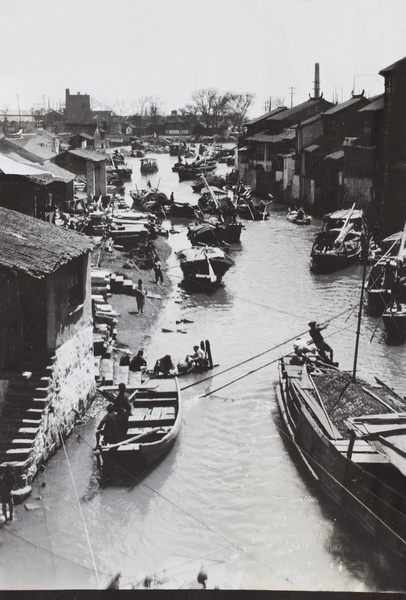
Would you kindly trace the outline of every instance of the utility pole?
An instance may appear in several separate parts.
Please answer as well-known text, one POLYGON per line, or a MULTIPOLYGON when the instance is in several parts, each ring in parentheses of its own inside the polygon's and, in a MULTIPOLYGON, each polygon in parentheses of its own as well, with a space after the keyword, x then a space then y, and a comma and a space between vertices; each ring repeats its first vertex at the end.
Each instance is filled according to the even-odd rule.
POLYGON ((19 122, 21 126, 21 116, 20 109, 19 98, 18 94, 16 95, 18 108, 19 118, 19 122))
POLYGON ((293 106, 293 98, 295 87, 290 87, 289 90, 291 98, 291 109, 293 106))

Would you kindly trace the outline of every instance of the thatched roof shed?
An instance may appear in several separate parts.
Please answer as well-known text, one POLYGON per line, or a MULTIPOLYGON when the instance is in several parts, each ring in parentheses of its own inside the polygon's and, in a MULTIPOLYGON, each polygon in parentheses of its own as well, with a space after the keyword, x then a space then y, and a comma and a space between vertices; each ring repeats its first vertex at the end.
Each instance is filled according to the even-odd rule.
POLYGON ((85 235, 53 224, 48 223, 21 213, 0 207, 0 267, 27 274, 33 277, 40 279, 55 271, 68 262, 92 250, 93 246, 92 240, 85 235))

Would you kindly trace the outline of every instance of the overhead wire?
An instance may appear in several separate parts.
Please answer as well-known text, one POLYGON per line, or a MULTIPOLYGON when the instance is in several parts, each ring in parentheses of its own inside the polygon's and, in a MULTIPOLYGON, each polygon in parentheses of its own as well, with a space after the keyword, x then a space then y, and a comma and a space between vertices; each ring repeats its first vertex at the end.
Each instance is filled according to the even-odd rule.
MULTIPOLYGON (((243 548, 238 544, 234 542, 218 531, 213 527, 207 524, 184 508, 180 506, 172 500, 168 498, 141 479, 107 456, 105 458, 109 463, 122 472, 139 483, 150 491, 158 496, 175 508, 183 513, 207 530, 213 533, 224 540, 236 549, 265 567, 272 572, 290 583, 294 585, 293 581, 289 578, 280 574, 266 563, 243 548)), ((89 447, 93 449, 87 440, 82 437, 81 438, 89 447)))
POLYGON ((97 567, 90 539, 83 512, 79 498, 71 467, 62 434, 60 434, 61 441, 68 467, 75 494, 77 501, 84 529, 90 552, 99 588, 100 588, 100 581, 97 567))
MULTIPOLYGON (((204 378, 194 382, 188 385, 181 388, 181 392, 185 390, 207 381, 225 373, 231 370, 258 358, 286 344, 295 340, 301 336, 308 333, 308 329, 284 341, 279 343, 272 347, 258 354, 248 358, 238 363, 204 378)), ((354 308, 355 307, 349 307, 327 320, 327 322, 333 321, 343 315, 350 310, 350 315, 354 308)), ((326 335, 325 337, 330 337, 335 334, 344 329, 346 329, 350 326, 346 326, 332 333, 326 335)))

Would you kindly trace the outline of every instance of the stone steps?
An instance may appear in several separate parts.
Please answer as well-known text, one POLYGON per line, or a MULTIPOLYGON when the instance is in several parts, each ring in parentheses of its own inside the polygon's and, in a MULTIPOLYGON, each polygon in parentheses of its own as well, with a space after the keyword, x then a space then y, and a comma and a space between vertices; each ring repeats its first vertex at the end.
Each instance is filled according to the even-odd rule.
POLYGON ((43 412, 47 405, 52 391, 52 369, 51 360, 48 356, 29 353, 23 354, 21 372, 17 373, 12 377, 10 388, 8 389, 0 420, 0 473, 6 464, 10 463, 16 466, 16 474, 23 474, 30 463, 33 445, 40 428, 43 412))

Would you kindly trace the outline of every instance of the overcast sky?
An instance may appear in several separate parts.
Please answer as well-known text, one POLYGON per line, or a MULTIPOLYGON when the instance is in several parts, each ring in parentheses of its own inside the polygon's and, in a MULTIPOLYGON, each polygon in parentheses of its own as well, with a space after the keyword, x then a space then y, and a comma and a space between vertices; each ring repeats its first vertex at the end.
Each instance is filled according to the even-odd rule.
POLYGON ((374 95, 383 92, 383 78, 378 74, 381 69, 406 56, 406 0, 80 0, 2 0, 0 15, 1 34, 0 109, 17 107, 17 94, 21 110, 33 107, 56 107, 64 101, 65 91, 87 93, 100 108, 114 108, 131 113, 139 96, 154 96, 160 99, 165 112, 185 106, 196 89, 209 88, 240 93, 251 92, 257 97, 250 118, 263 114, 265 102, 271 97, 284 99, 287 106, 291 104, 290 88, 294 88, 293 105, 303 102, 313 92, 314 64, 320 63, 321 90, 327 100, 350 98, 355 79, 355 91, 374 95))

